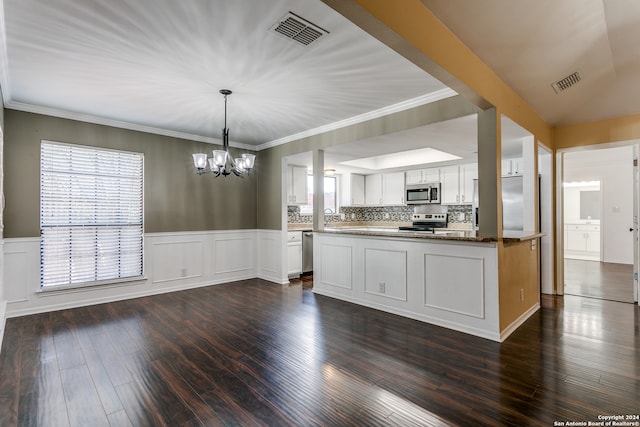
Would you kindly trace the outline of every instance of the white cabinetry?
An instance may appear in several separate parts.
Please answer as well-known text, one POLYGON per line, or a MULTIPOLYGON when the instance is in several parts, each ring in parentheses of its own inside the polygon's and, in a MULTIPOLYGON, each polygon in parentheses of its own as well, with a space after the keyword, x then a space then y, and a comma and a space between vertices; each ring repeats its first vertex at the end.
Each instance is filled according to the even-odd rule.
POLYGON ((365 175, 365 205, 382 205, 382 174, 375 174, 371 175, 365 175))
POLYGON ((287 173, 287 205, 307 205, 307 171, 306 167, 301 166, 289 165, 287 173))
POLYGON ((477 168, 477 164, 463 164, 465 165, 448 166, 440 169, 441 189, 441 204, 471 204, 473 200, 473 180, 477 179, 478 173, 477 168))
POLYGON ((473 194, 474 188, 473 181, 478 178, 478 167, 476 163, 460 165, 460 182, 461 204, 471 204, 473 200, 473 194))
POLYGON ((367 175, 365 178, 365 205, 400 205, 404 204, 404 181, 405 177, 403 172, 367 175))
POLYGON ((364 175, 352 174, 343 174, 340 178, 340 206, 361 206, 365 204, 365 179, 364 175))
POLYGON ((523 171, 523 158, 513 158, 511 159, 502 159, 501 164, 502 176, 522 175, 523 171))
POLYGON ((382 174, 382 205, 404 205, 404 191, 405 187, 404 174, 403 172, 399 172, 395 173, 382 174))
POLYGON ((600 224, 565 224, 565 256, 569 258, 596 260, 600 259, 600 224))
POLYGON ((293 276, 300 275, 302 270, 302 231, 290 231, 287 233, 288 243, 287 247, 288 271, 288 276, 293 276))
POLYGON ((435 183, 440 182, 440 168, 432 168, 428 169, 416 170, 406 171, 406 184, 411 185, 429 183, 435 183))

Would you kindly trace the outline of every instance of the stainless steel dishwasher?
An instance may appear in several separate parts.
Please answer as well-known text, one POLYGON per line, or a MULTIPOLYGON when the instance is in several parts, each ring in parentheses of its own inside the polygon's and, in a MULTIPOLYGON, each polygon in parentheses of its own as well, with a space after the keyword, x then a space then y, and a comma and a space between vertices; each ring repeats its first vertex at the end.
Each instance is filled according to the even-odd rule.
POLYGON ((302 273, 313 272, 313 232, 308 230, 302 232, 302 273))

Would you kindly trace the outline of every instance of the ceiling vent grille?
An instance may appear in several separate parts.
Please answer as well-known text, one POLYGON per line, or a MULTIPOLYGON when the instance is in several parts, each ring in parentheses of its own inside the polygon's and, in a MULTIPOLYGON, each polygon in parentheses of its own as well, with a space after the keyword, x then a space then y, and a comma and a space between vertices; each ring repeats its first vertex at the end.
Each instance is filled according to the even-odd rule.
POLYGON ((556 93, 559 93, 578 83, 581 79, 579 72, 575 72, 552 84, 552 86, 556 93))
POLYGON ((318 26, 291 12, 289 12, 283 17, 271 29, 280 35, 306 46, 318 39, 329 32, 318 26))

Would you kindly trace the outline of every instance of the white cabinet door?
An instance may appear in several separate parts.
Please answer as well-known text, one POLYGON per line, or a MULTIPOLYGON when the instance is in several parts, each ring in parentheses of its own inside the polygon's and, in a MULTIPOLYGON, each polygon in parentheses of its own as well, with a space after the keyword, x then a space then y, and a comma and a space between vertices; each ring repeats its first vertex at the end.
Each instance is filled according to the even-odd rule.
POLYGON ((428 168, 430 169, 426 169, 422 170, 422 175, 423 183, 436 183, 440 182, 440 168, 428 168))
POLYGON ((478 178, 478 169, 477 164, 466 164, 460 166, 460 188, 461 192, 460 197, 460 202, 463 204, 472 204, 473 198, 473 180, 478 178))
POLYGON ((307 171, 306 167, 301 166, 289 165, 288 168, 287 180, 288 198, 288 204, 293 205, 307 205, 307 171))
POLYGON ((509 159, 502 158, 501 161, 501 172, 502 176, 508 176, 512 175, 511 162, 511 160, 509 159))
POLYGON ((565 245, 566 250, 571 251, 585 251, 585 232, 578 226, 567 226, 567 236, 566 240, 565 245))
POLYGON ((365 199, 365 193, 364 176, 356 174, 343 174, 340 178, 340 206, 360 206, 364 205, 365 199))
POLYGON ((404 190, 405 186, 404 179, 404 172, 400 172, 396 173, 382 174, 382 205, 404 205, 404 190))
POLYGON ((523 173, 523 159, 521 158, 513 158, 515 159, 511 159, 512 165, 512 174, 515 175, 522 175, 523 173))
POLYGON ((372 175, 365 175, 365 204, 374 206, 382 204, 382 174, 376 174, 372 175))
POLYGON ((405 175, 406 183, 407 185, 411 185, 420 184, 422 181, 422 170, 412 170, 410 171, 406 171, 405 175))
POLYGON ((406 184, 409 185, 419 184, 426 183, 436 183, 440 182, 440 168, 431 168, 427 169, 406 171, 406 184))
POLYGON ((584 249, 588 252, 600 252, 600 233, 599 229, 595 229, 591 227, 586 228, 592 228, 585 232, 586 244, 584 249))
POLYGON ((351 199, 351 205, 357 206, 361 206, 365 204, 365 177, 362 175, 352 174, 350 179, 351 199))
POLYGON ((295 231, 287 233, 288 239, 287 255, 288 263, 288 276, 299 275, 302 270, 302 231, 295 231))
POLYGON ((501 168, 502 172, 502 176, 522 175, 523 171, 523 158, 515 158, 507 159, 503 158, 501 162, 502 167, 501 168))
POLYGON ((440 168, 441 190, 441 204, 460 204, 459 185, 459 167, 457 166, 449 166, 440 168))

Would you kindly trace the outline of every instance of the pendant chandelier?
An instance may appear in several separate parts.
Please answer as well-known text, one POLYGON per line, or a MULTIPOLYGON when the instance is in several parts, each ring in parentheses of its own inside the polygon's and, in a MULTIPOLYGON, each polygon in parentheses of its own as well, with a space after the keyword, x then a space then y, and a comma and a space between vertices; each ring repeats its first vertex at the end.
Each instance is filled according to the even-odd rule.
POLYGON ((246 153, 241 157, 233 159, 229 151, 229 130, 227 127, 227 97, 232 94, 232 90, 223 89, 219 92, 224 96, 225 110, 225 118, 223 132, 223 150, 212 150, 213 157, 207 158, 207 153, 194 153, 193 156, 194 165, 198 174, 213 174, 214 177, 230 175, 232 173, 238 176, 243 177, 249 174, 254 167, 255 155, 246 153))

